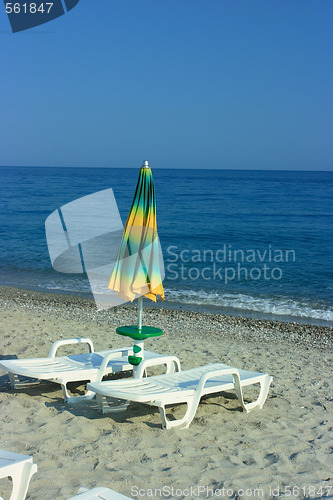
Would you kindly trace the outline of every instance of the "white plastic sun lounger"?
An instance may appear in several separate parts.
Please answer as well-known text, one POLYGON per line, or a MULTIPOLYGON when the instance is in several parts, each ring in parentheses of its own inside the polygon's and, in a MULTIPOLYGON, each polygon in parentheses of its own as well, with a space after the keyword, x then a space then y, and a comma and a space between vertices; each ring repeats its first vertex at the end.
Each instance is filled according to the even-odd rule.
POLYGON ((33 457, 12 452, 0 449, 0 478, 8 477, 12 478, 12 492, 9 500, 25 500, 27 492, 32 475, 37 472, 37 465, 33 463, 33 457))
MULTIPOLYGON (((87 399, 91 399, 96 395, 92 392, 88 390, 84 396, 71 396, 67 388, 68 382, 77 382, 84 381, 97 382, 102 380, 103 376, 125 371, 132 370, 133 366, 128 361, 128 356, 133 354, 133 347, 95 352, 93 342, 87 338, 77 338, 57 341, 51 346, 48 357, 41 358, 5 360, 0 361, 0 367, 8 372, 12 387, 15 389, 29 385, 27 381, 20 381, 19 376, 27 377, 33 379, 52 381, 61 385, 65 402, 73 403, 87 399), (85 343, 89 345, 89 353, 69 355, 60 357, 56 355, 58 348, 65 345, 76 344, 81 344, 85 343)), ((144 361, 153 360, 157 360, 156 364, 162 365, 166 364, 166 373, 171 373, 174 369, 174 365, 179 366, 179 360, 174 356, 163 355, 144 350, 144 361)), ((142 370, 140 364, 136 371, 136 376, 140 377, 144 375, 145 366, 142 361, 142 370)))
MULTIPOLYGON (((0 478, 8 477, 12 478, 12 490, 9 500, 25 500, 27 492, 32 475, 37 472, 37 465, 33 463, 33 457, 12 452, 0 449, 0 478)), ((89 490, 85 488, 80 488, 79 493, 75 496, 67 500, 131 500, 130 498, 105 487, 97 487, 89 490)))
POLYGON ((102 487, 97 487, 90 490, 84 488, 80 488, 79 494, 67 500, 131 500, 130 498, 115 491, 108 488, 102 487))
POLYGON ((108 409, 107 397, 152 405, 159 408, 162 421, 163 428, 180 427, 188 427, 194 417, 201 398, 203 395, 218 393, 222 391, 234 390, 243 409, 248 412, 258 406, 262 408, 267 396, 272 377, 266 374, 241 370, 220 363, 216 363, 176 373, 154 376, 145 378, 109 381, 104 381, 97 383, 89 383, 87 387, 96 393, 97 400, 102 413, 107 413, 113 408, 108 409), (167 419, 165 409, 166 405, 173 405, 178 403, 187 403, 187 409, 184 417, 180 419, 171 421, 167 419), (250 403, 244 403, 242 388, 254 384, 261 384, 258 399, 250 403))

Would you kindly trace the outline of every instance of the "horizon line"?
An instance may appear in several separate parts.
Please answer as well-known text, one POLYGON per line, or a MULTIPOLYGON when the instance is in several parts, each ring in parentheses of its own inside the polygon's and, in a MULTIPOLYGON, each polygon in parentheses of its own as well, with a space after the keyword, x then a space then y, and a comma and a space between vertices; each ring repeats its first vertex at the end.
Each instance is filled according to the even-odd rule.
MULTIPOLYGON (((333 168, 331 169, 306 169, 298 168, 300 169, 292 168, 233 168, 213 167, 207 168, 195 167, 153 167, 152 170, 207 170, 236 171, 253 171, 288 172, 333 172, 333 168)), ((136 169, 140 168, 139 164, 136 166, 121 166, 123 167, 115 166, 71 166, 58 165, 56 166, 46 165, 40 166, 42 165, 0 165, 0 168, 36 168, 73 169, 112 169, 125 170, 136 169)))

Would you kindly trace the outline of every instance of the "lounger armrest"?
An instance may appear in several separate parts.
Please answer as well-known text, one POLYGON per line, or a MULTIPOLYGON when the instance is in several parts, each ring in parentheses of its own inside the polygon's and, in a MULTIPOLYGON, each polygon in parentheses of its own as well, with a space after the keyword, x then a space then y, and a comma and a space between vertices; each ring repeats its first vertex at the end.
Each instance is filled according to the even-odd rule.
POLYGON ((215 370, 210 371, 203 374, 200 378, 196 392, 201 393, 207 381, 212 378, 216 377, 220 375, 231 375, 233 376, 234 384, 236 381, 237 386, 240 386, 240 378, 239 371, 235 368, 230 367, 232 368, 226 368, 215 370))
MULTIPOLYGON (((245 404, 240 380, 240 376, 239 372, 236 368, 232 368, 220 369, 211 371, 203 374, 200 379, 198 386, 196 390, 196 398, 198 403, 204 392, 204 387, 206 382, 210 379, 216 377, 220 375, 233 375, 233 385, 238 399, 241 405, 246 412, 248 412, 260 402, 266 398, 263 399, 264 390, 261 390, 261 395, 258 400, 258 402, 247 404, 245 404)), ((267 388, 268 391, 269 384, 267 388)), ((266 393, 267 396, 267 390, 266 393)))
POLYGON ((75 344, 80 344, 85 343, 89 344, 89 348, 90 352, 94 352, 94 348, 92 340, 91 340, 87 338, 72 338, 74 339, 69 339, 59 340, 53 343, 49 352, 48 357, 54 358, 59 347, 66 345, 75 344))
POLYGON ((106 368, 110 360, 113 359, 118 358, 122 356, 128 356, 129 354, 130 349, 126 348, 127 349, 113 350, 111 351, 103 357, 103 360, 98 371, 95 380, 94 378, 94 382, 98 382, 102 381, 104 374, 105 376, 106 368))
POLYGON ((155 358, 143 359, 135 370, 134 378, 142 378, 145 372, 148 367, 157 366, 165 364, 166 366, 166 374, 168 374, 181 371, 180 363, 179 359, 175 356, 159 356, 155 358))

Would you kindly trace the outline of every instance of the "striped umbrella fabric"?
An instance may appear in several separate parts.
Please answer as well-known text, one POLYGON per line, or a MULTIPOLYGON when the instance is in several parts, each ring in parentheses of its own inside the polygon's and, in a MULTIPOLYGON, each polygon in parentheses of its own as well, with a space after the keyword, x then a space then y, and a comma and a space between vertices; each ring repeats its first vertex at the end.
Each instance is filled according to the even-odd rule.
POLYGON ((141 168, 132 206, 127 219, 117 259, 109 281, 108 288, 117 292, 119 296, 132 302, 135 298, 144 296, 155 302, 158 295, 164 300, 164 292, 162 282, 159 243, 157 231, 155 191, 152 173, 146 161, 141 168))

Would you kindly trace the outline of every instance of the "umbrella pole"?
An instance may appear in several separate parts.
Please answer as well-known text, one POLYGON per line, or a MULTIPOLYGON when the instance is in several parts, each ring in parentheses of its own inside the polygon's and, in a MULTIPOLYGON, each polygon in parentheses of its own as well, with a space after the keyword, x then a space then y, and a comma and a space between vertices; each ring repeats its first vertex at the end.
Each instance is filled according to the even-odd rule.
POLYGON ((143 298, 141 295, 138 299, 138 308, 137 325, 137 329, 141 331, 142 327, 142 321, 143 303, 143 298))
MULTIPOLYGON (((138 357, 141 358, 140 361, 144 358, 144 340, 134 342, 133 351, 134 357, 138 357)), ((143 302, 143 298, 141 295, 138 299, 138 307, 137 324, 137 328, 141 333, 142 325, 143 302)), ((138 369, 138 366, 134 365, 133 368, 133 375, 135 379, 138 375, 137 373, 138 369)))

